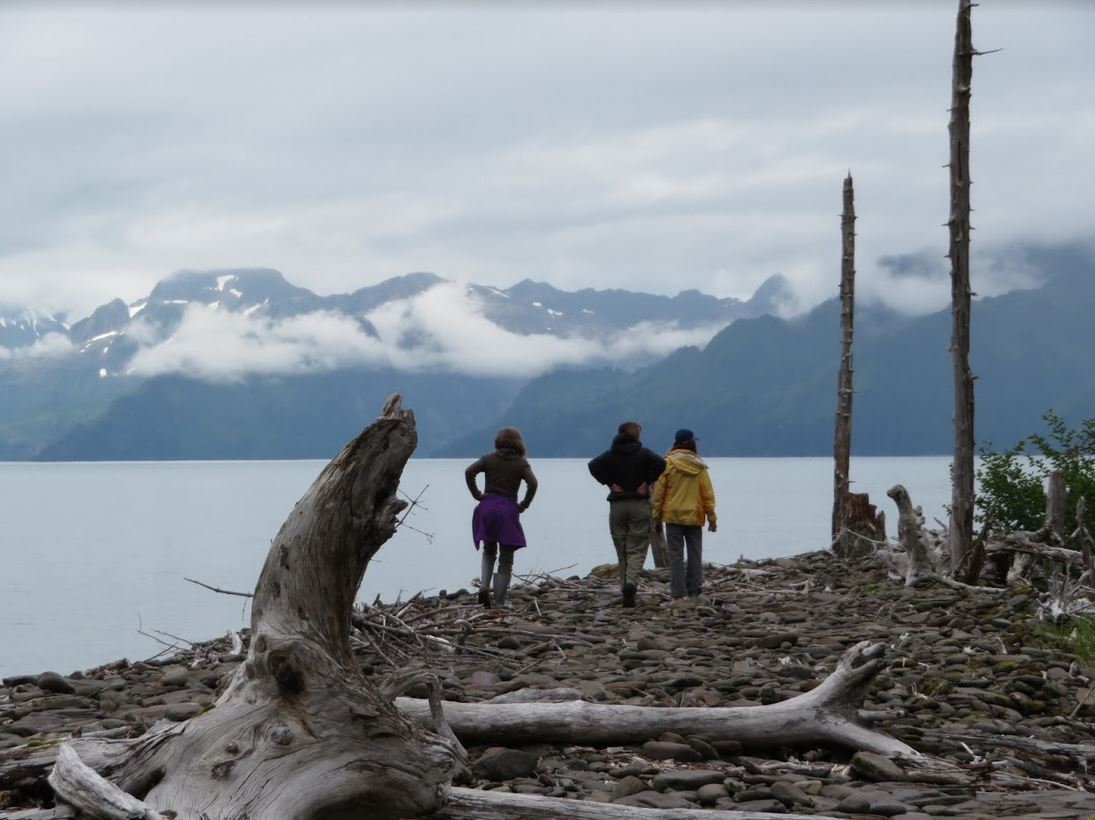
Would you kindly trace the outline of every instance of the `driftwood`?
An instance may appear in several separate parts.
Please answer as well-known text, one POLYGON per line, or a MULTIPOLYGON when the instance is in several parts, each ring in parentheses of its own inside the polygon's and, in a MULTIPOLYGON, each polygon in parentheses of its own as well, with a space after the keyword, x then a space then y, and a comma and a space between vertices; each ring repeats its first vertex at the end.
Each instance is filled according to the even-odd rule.
MULTIPOLYGON (((834 494, 831 535, 835 541, 847 525, 845 498, 849 492, 853 389, 852 345, 854 333, 855 221, 853 181, 850 172, 843 183, 843 208, 841 222, 842 252, 840 289, 841 311, 841 358, 838 379, 834 443, 834 494)), ((838 552, 841 557, 852 557, 838 552)))
MULTIPOLYGON (((417 442, 413 417, 393 395, 378 418, 327 465, 288 518, 272 544, 254 594, 248 653, 212 710, 191 720, 133 739, 74 738, 65 744, 3 755, 0 782, 51 775, 61 813, 65 804, 79 807, 84 815, 103 818, 246 817, 257 820, 338 820, 426 816, 447 806, 451 817, 580 817, 571 803, 538 802, 535 810, 516 805, 487 807, 488 798, 451 790, 452 780, 465 769, 460 739, 583 743, 649 739, 669 729, 711 738, 732 738, 754 746, 832 744, 924 761, 912 747, 858 723, 857 708, 882 664, 882 646, 865 642, 850 648, 832 675, 812 690, 782 703, 742 708, 645 708, 579 703, 442 704, 437 679, 425 671, 394 676, 379 688, 361 673, 351 652, 353 601, 370 558, 391 535, 404 504, 395 497, 402 468, 417 442), (428 701, 396 697, 424 682, 431 693, 428 701)), ((635 817, 669 818, 673 815, 647 810, 635 817)), ((358 628, 369 627, 369 618, 357 615, 358 628)))
MULTIPOLYGON (((734 739, 746 746, 769 748, 779 746, 824 744, 894 755, 917 757, 918 753, 907 744, 858 724, 857 708, 872 680, 882 666, 882 646, 863 642, 848 649, 833 673, 814 689, 783 702, 760 706, 700 708, 684 707, 648 707, 596 704, 580 701, 557 703, 443 703, 445 715, 454 732, 465 742, 503 741, 513 743, 557 742, 584 745, 605 745, 647 741, 667 730, 708 739, 734 739)), ((401 711, 420 720, 429 720, 429 712, 421 700, 405 698, 396 701, 401 711)))
POLYGON ((970 102, 974 50, 971 31, 972 0, 959 0, 952 68, 952 97, 949 126, 950 150, 949 175, 950 181, 949 248, 947 255, 951 264, 952 330, 951 344, 954 390, 954 455, 952 465, 952 492, 949 533, 950 576, 957 577, 968 563, 973 539, 974 474, 974 376, 969 365, 971 298, 970 273, 970 102))
MULTIPOLYGON (((770 820, 774 815, 760 812, 692 809, 651 809, 629 806, 616 803, 609 804, 466 789, 452 789, 447 806, 434 816, 435 820, 537 820, 555 820, 562 817, 571 820, 770 820)), ((823 815, 779 814, 786 820, 834 820, 823 815)))
POLYGON ((877 544, 886 541, 885 515, 871 504, 867 493, 849 493, 843 495, 841 517, 844 523, 832 544, 832 551, 839 557, 846 560, 853 560, 873 554, 877 544))
MULTIPOLYGON (((351 606, 369 560, 394 531, 397 513, 406 505, 395 497, 401 472, 417 441, 413 417, 394 395, 377 420, 330 462, 294 509, 273 542, 254 593, 248 655, 212 711, 170 729, 140 738, 99 772, 157 812, 174 811, 179 818, 209 816, 304 819, 357 817, 363 805, 376 806, 375 817, 414 817, 440 807, 448 781, 462 766, 459 749, 448 739, 407 720, 357 668, 349 643, 351 606)), ((75 802, 66 779, 54 783, 60 800, 75 802)), ((107 818, 128 816, 104 805, 87 811, 107 818)))
POLYGON ((915 586, 932 580, 938 576, 947 560, 947 556, 931 551, 925 541, 924 518, 920 508, 914 507, 908 492, 903 485, 898 484, 888 489, 887 494, 894 501, 898 508, 898 539, 901 552, 888 548, 880 551, 889 561, 894 572, 904 578, 906 586, 915 586))

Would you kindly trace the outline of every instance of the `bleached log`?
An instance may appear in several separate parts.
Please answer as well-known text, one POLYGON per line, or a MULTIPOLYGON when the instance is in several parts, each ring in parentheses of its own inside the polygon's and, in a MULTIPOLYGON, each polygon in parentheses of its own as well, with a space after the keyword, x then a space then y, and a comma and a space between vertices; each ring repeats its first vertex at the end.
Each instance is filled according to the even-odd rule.
MULTIPOLYGON (((703 708, 685 707, 647 707, 601 704, 578 701, 562 703, 443 703, 445 716, 456 734, 466 743, 500 742, 513 743, 557 742, 585 745, 602 745, 645 742, 667 731, 710 739, 734 739, 748 747, 770 748, 778 746, 831 744, 857 750, 915 757, 920 754, 905 743, 858 724, 857 710, 871 681, 883 665, 883 646, 864 641, 848 649, 833 673, 814 689, 782 702, 760 706, 703 708)), ((406 714, 425 723, 431 720, 428 704, 418 699, 400 698, 395 703, 406 714)))
MULTIPOLYGON (((458 788, 453 788, 445 807, 434 816, 434 820, 557 820, 562 817, 571 820, 771 820, 773 814, 747 811, 690 809, 654 809, 624 805, 617 803, 603 803, 458 788)), ((825 815, 779 814, 786 820, 835 820, 825 815)))
POLYGON ((68 744, 62 744, 58 750, 56 763, 48 779, 59 799, 79 810, 82 815, 101 820, 168 820, 164 816, 108 781, 81 761, 75 751, 68 744))
POLYGON ((922 535, 923 525, 922 518, 913 507, 908 491, 903 485, 898 484, 888 489, 887 494, 897 504, 899 516, 897 525, 899 542, 904 549, 907 561, 905 579, 905 586, 914 586, 930 580, 935 574, 935 568, 931 561, 922 535))

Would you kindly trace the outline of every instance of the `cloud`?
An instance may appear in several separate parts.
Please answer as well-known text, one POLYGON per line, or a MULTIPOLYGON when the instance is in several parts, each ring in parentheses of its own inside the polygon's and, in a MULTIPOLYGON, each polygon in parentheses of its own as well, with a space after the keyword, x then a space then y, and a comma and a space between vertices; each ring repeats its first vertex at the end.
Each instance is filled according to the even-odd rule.
POLYGON ((69 340, 63 333, 48 333, 37 340, 33 344, 12 348, 0 347, 0 361, 18 361, 62 358, 76 353, 75 349, 69 340))
POLYGON ((365 316, 379 332, 379 339, 364 332, 356 319, 332 312, 317 312, 287 319, 272 320, 215 310, 199 305, 189 305, 176 332, 167 341, 157 341, 157 330, 137 319, 129 331, 133 339, 145 344, 130 362, 128 372, 144 376, 177 373, 213 381, 235 381, 251 374, 290 374, 359 366, 386 367, 414 371, 443 370, 479 376, 533 377, 556 367, 599 362, 640 363, 687 345, 704 345, 723 325, 683 329, 672 323, 641 323, 604 339, 513 333, 493 324, 483 314, 483 304, 462 285, 445 282, 409 299, 389 302, 365 316))
MULTIPOLYGON (((432 270, 449 278, 506 286, 529 276, 567 289, 621 287, 665 294, 692 286, 722 296, 745 296, 773 272, 786 275, 806 307, 837 293, 841 177, 850 168, 856 180, 860 274, 887 289, 892 272, 874 261, 909 247, 946 251, 947 135, 953 18, 951 2, 895 3, 866 15, 854 3, 781 5, 743 2, 664 4, 310 4, 85 4, 58 11, 49 4, 0 4, 0 73, 21 80, 0 86, 0 112, 7 162, 0 166, 0 299, 83 312, 116 296, 135 301, 169 270, 271 265, 317 293, 347 291, 407 271, 432 270)), ((1005 50, 977 62, 973 107, 975 244, 1089 235, 1095 193, 1095 101, 1090 82, 1095 59, 1085 37, 1095 24, 1095 5, 994 3, 975 10, 977 45, 1005 50)))
MULTIPOLYGON (((877 260, 874 276, 867 281, 862 294, 869 300, 878 301, 903 312, 917 315, 936 311, 950 304, 950 262, 934 249, 921 249, 913 252, 882 256, 877 260)), ((972 285, 977 297, 990 297, 1016 290, 1037 287, 1056 271, 1031 257, 1031 252, 1038 248, 1017 243, 972 248, 970 263, 972 285)))

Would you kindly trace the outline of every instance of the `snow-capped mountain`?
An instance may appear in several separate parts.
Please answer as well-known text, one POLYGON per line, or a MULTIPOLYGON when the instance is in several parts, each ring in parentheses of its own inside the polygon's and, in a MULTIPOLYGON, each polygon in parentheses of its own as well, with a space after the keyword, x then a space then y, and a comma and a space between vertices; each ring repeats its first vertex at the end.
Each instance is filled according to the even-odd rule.
POLYGON ((24 307, 0 304, 0 348, 13 349, 33 346, 49 333, 67 333, 68 327, 59 319, 50 314, 40 313, 24 307))
MULTIPOLYGON (((790 292, 779 276, 764 284, 764 299, 721 299, 690 290, 672 297, 617 290, 570 292, 527 280, 508 288, 458 284, 431 273, 410 273, 347 293, 322 296, 288 282, 280 272, 270 269, 179 271, 157 283, 148 295, 129 303, 115 298, 69 326, 56 318, 22 308, 0 309, 0 388, 16 398, 0 408, 0 459, 62 451, 58 457, 95 457, 91 427, 79 447, 49 450, 53 443, 81 438, 77 427, 100 419, 124 441, 131 431, 159 424, 192 444, 201 431, 182 432, 187 425, 209 428, 219 411, 265 401, 254 413, 321 392, 330 402, 354 404, 352 426, 377 395, 395 389, 415 391, 423 427, 447 438, 481 424, 483 413, 500 411, 524 382, 549 369, 608 362, 627 367, 653 361, 683 345, 701 344, 733 320, 773 311, 790 292)), ((110 450, 114 457, 193 457, 185 446, 166 450, 152 443, 133 455, 110 450)), ((267 432, 272 438, 303 435, 272 427, 267 432)), ((265 443, 235 457, 262 456, 265 443)), ((216 458, 215 448, 201 452, 216 458)))

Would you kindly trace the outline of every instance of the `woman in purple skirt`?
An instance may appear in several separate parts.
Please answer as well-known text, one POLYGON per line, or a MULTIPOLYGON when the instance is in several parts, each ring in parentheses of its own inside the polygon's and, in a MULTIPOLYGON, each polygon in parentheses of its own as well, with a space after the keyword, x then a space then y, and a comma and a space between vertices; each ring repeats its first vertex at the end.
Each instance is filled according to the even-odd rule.
POLYGON ((520 432, 515 428, 507 427, 499 430, 494 441, 495 451, 481 457, 464 471, 467 485, 472 495, 478 502, 472 517, 473 538, 477 550, 483 546, 479 603, 486 607, 491 607, 490 589, 493 574, 494 606, 500 606, 504 604, 511 577, 514 552, 527 544, 518 516, 529 507, 537 489, 537 481, 525 456, 526 450, 520 432), (516 497, 522 480, 526 486, 524 498, 519 504, 516 497), (482 492, 478 489, 476 475, 485 473, 485 486, 482 492), (498 572, 494 571, 495 558, 498 557, 498 572))

